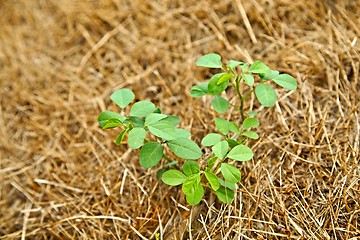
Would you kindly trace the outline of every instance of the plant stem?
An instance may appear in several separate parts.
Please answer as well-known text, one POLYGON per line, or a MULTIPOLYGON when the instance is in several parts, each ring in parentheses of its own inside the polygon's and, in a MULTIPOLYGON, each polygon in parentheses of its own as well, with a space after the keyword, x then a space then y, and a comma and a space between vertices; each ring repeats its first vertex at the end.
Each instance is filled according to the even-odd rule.
POLYGON ((239 80, 239 76, 236 76, 235 81, 236 85, 235 86, 236 93, 238 94, 240 101, 240 105, 239 110, 241 115, 241 119, 243 122, 245 117, 244 114, 244 108, 243 110, 244 104, 244 98, 241 93, 240 90, 239 84, 241 79, 241 77, 239 80))

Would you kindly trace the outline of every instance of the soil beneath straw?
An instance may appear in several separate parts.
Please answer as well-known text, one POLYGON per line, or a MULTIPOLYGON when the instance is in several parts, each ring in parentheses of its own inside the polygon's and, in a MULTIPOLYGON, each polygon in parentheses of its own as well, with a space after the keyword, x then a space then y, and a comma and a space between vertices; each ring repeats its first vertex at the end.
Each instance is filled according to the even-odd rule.
MULTIPOLYGON (((360 171, 359 167, 360 109, 359 93, 360 43, 360 2, 340 0, 306 1, 228 0, 221 1, 195 0, 174 1, 110 0, 97 1, 81 0, 46 1, 1 0, 0 6, 0 239, 155 239, 157 233, 160 239, 353 239, 360 236, 360 171), (119 111, 109 98, 111 92, 124 87, 131 88, 139 99, 151 100, 167 114, 179 115, 182 127, 191 131, 193 140, 199 143, 204 135, 214 130, 214 119, 218 116, 211 110, 209 98, 191 99, 189 89, 215 72, 195 67, 194 63, 199 56, 212 52, 221 54, 224 60, 233 59, 250 62, 260 59, 273 68, 292 75, 298 80, 299 89, 293 92, 278 90, 279 103, 270 109, 259 108, 256 101, 245 108, 257 110, 261 124, 259 128, 260 140, 250 142, 256 156, 250 161, 239 164, 243 177, 232 205, 220 204, 212 192, 207 191, 204 200, 196 207, 188 206, 179 188, 166 186, 157 180, 156 172, 161 166, 149 170, 140 168, 137 151, 128 150, 124 143, 119 148, 112 142, 118 131, 103 131, 97 124, 97 115, 106 109, 119 111)), ((236 121, 240 119, 237 113, 230 111, 222 116, 236 121)), ((226 97, 230 98, 234 96, 230 90, 226 97)))

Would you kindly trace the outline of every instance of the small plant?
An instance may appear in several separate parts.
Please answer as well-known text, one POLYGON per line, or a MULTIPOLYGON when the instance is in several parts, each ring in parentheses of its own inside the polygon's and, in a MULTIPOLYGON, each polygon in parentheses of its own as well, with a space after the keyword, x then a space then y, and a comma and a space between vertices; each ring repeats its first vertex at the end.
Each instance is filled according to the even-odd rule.
MULTIPOLYGON (((256 113, 252 111, 247 113, 244 108, 246 100, 254 93, 259 103, 265 107, 271 107, 276 103, 277 97, 275 90, 271 86, 272 82, 286 89, 293 90, 297 88, 296 80, 288 74, 281 74, 277 71, 272 70, 261 61, 255 61, 253 64, 230 60, 224 69, 220 55, 212 53, 203 56, 197 60, 196 65, 209 68, 221 69, 222 72, 213 75, 209 81, 203 82, 192 88, 190 92, 191 96, 197 98, 207 95, 213 96, 211 104, 215 111, 222 114, 232 107, 239 111, 241 116, 240 123, 236 121, 229 121, 223 118, 216 118, 215 125, 217 133, 209 133, 201 141, 202 146, 211 148, 212 154, 208 157, 203 156, 201 149, 195 142, 190 139, 190 131, 177 127, 181 121, 178 117, 165 114, 150 101, 138 101, 131 105, 127 115, 107 111, 101 113, 98 118, 98 122, 103 129, 119 127, 123 129, 114 142, 118 145, 126 139, 129 147, 133 149, 140 149, 140 165, 145 168, 155 167, 163 158, 168 161, 157 173, 158 177, 166 184, 172 186, 182 185, 182 189, 189 204, 195 205, 200 202, 204 194, 204 187, 210 187, 215 193, 221 202, 230 203, 234 197, 234 193, 238 187, 237 183, 241 180, 241 173, 234 163, 251 160, 254 155, 251 149, 247 146, 249 139, 258 139, 259 135, 254 130, 261 123, 255 118, 256 113), (231 103, 221 95, 229 86, 233 87, 238 98, 238 103, 231 103), (198 164, 197 159, 202 159, 204 164, 198 164), (177 160, 170 157, 176 155, 177 160)), ((135 95, 131 90, 126 88, 114 92, 109 98, 123 110, 133 102, 135 95)))

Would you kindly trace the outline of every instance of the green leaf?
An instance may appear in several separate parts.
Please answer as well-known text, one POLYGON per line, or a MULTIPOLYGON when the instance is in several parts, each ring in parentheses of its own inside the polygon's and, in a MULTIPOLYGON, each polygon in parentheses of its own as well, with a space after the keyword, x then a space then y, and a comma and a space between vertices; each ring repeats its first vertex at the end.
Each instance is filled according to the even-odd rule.
POLYGON ((146 116, 144 125, 147 126, 155 123, 167 117, 168 117, 168 116, 164 114, 152 113, 146 116))
POLYGON ((128 131, 129 131, 129 128, 128 128, 124 130, 117 136, 117 138, 115 139, 115 143, 117 146, 121 146, 120 145, 128 131))
POLYGON ((278 75, 279 77, 279 72, 275 70, 270 70, 268 73, 264 74, 260 74, 258 75, 262 78, 260 79, 267 80, 268 80, 276 78, 278 75))
POLYGON ((225 188, 221 186, 216 192, 216 194, 220 201, 222 201, 224 203, 231 203, 232 199, 233 201, 234 196, 234 192, 231 190, 227 188, 225 188))
POLYGON ((233 60, 229 60, 228 65, 230 67, 232 68, 230 69, 236 69, 234 68, 240 65, 245 65, 245 63, 243 62, 241 62, 233 60))
POLYGON ((196 205, 200 202, 204 195, 204 189, 202 185, 200 184, 198 184, 197 187, 194 192, 190 194, 186 194, 186 201, 191 205, 196 205))
POLYGON ((223 140, 224 141, 219 142, 212 147, 212 150, 215 156, 221 159, 225 159, 224 158, 226 155, 228 151, 229 146, 227 141, 223 140))
POLYGON ((216 112, 221 113, 225 113, 228 109, 230 105, 228 101, 220 96, 218 95, 214 97, 212 101, 212 106, 216 112))
POLYGON ((219 85, 225 82, 230 80, 233 76, 232 74, 223 74, 219 79, 217 82, 217 85, 219 85))
POLYGON ((239 169, 232 165, 227 163, 222 163, 221 165, 221 169, 220 169, 223 176, 225 180, 226 181, 230 183, 235 183, 239 182, 241 178, 241 174, 239 170, 239 169))
POLYGON ((207 94, 208 92, 208 82, 202 82, 197 85, 191 88, 190 93, 191 96, 195 98, 198 98, 203 96, 207 94))
POLYGON ((254 111, 251 111, 248 113, 249 117, 256 117, 257 115, 258 114, 254 111))
POLYGON ((181 172, 177 170, 172 169, 167 171, 162 174, 162 181, 166 184, 172 186, 176 186, 182 184, 186 180, 186 176, 181 172))
POLYGON ((142 118, 138 117, 131 116, 130 119, 132 123, 133 123, 135 127, 144 127, 144 120, 142 118))
POLYGON ((181 138, 181 139, 172 140, 167 142, 167 143, 170 148, 174 153, 176 155, 181 158, 186 159, 193 159, 191 160, 199 159, 202 155, 201 149, 199 147, 196 143, 189 139, 185 138, 181 138))
POLYGON ((160 107, 156 107, 154 111, 152 112, 154 113, 161 114, 161 110, 160 107))
POLYGON ((162 169, 157 170, 156 174, 157 180, 161 180, 162 178, 163 173, 167 171, 168 170, 164 168, 160 168, 162 169))
POLYGON ((198 185, 202 185, 200 183, 201 179, 199 174, 195 174, 188 176, 185 181, 184 181, 182 186, 182 190, 186 195, 194 193, 198 187, 198 185))
POLYGON ((220 73, 213 75, 210 80, 208 86, 208 93, 212 95, 218 95, 224 91, 228 86, 229 84, 229 80, 225 80, 227 81, 220 83, 222 84, 217 84, 219 80, 225 73, 220 73))
POLYGON ((207 160, 208 164, 208 168, 210 169, 213 168, 214 164, 215 166, 216 160, 219 158, 215 157, 212 157, 207 160))
POLYGON ((180 123, 180 118, 176 116, 170 115, 168 115, 164 120, 168 121, 170 123, 175 127, 180 123))
POLYGON ((252 64, 251 65, 249 69, 247 70, 252 73, 263 74, 267 74, 271 71, 269 67, 262 62, 258 60, 256 61, 252 64))
POLYGON ((211 188, 215 191, 219 190, 220 184, 217 177, 214 173, 209 172, 205 172, 205 176, 208 181, 209 181, 211 188))
POLYGON ((125 88, 114 92, 110 97, 111 100, 117 105, 121 108, 125 108, 127 106, 134 100, 135 96, 133 92, 129 89, 125 88))
POLYGON ((231 149, 240 144, 236 141, 230 138, 227 138, 226 141, 228 142, 229 146, 231 149))
POLYGON ((236 183, 230 183, 220 178, 218 178, 218 180, 220 184, 220 185, 224 187, 232 190, 235 191, 238 189, 238 184, 236 183))
POLYGON ((281 74, 272 80, 280 86, 286 89, 291 90, 296 90, 297 88, 297 83, 295 78, 288 74, 281 74))
POLYGON ((239 161, 245 161, 249 160, 254 156, 252 150, 248 147, 244 145, 237 145, 239 146, 235 146, 228 154, 227 157, 231 159, 233 159, 239 161))
POLYGON ((161 159, 163 155, 163 149, 160 143, 156 142, 148 142, 141 148, 140 153, 140 165, 145 168, 150 168, 158 164, 161 159))
POLYGON ((270 107, 274 105, 276 101, 277 97, 275 90, 271 87, 265 84, 261 83, 255 87, 255 94, 257 98, 261 104, 262 105, 266 107, 270 107))
POLYGON ((199 173, 200 172, 200 168, 198 164, 195 161, 189 160, 190 161, 186 161, 183 165, 183 172, 184 172, 186 176, 190 176, 190 175, 199 173))
POLYGON ((242 78, 243 78, 245 83, 249 86, 252 86, 254 83, 254 77, 250 74, 243 74, 245 73, 241 74, 242 78))
POLYGON ((155 106, 152 102, 145 100, 137 102, 131 106, 130 116, 141 117, 145 117, 151 113, 155 110, 155 106))
POLYGON ((128 143, 129 147, 133 149, 137 149, 141 147, 143 144, 146 133, 146 130, 143 128, 137 127, 130 130, 128 137, 128 143))
POLYGON ((226 120, 222 118, 216 118, 215 122, 216 128, 218 131, 225 135, 228 134, 229 130, 229 122, 226 120))
POLYGON ((210 68, 222 68, 221 57, 220 55, 213 53, 209 53, 211 54, 207 54, 199 58, 196 62, 196 66, 198 66, 210 68))
POLYGON ((164 119, 159 121, 152 124, 148 126, 149 131, 154 135, 161 138, 165 140, 173 140, 177 139, 176 131, 175 128, 172 123, 166 120, 166 118, 164 119))
POLYGON ((178 161, 172 161, 164 165, 164 167, 169 167, 175 165, 179 164, 178 163, 178 161))
POLYGON ((102 128, 105 129, 113 128, 125 125, 118 119, 116 118, 112 118, 114 119, 110 119, 106 121, 102 128))
POLYGON ((202 140, 201 143, 203 146, 212 146, 221 141, 222 137, 220 134, 212 133, 207 134, 202 140))
POLYGON ((238 125, 234 122, 229 122, 229 131, 233 133, 240 134, 240 130, 238 125))
POLYGON ((191 134, 188 130, 179 128, 175 128, 175 131, 176 139, 183 138, 188 138, 192 135, 191 134))
POLYGON ((252 131, 247 131, 249 132, 245 132, 241 135, 252 139, 258 139, 259 137, 259 136, 256 132, 252 131))
POLYGON ((124 122, 126 119, 126 117, 114 112, 110 111, 103 111, 98 117, 98 122, 101 127, 103 127, 108 120, 113 119, 117 119, 121 122, 124 122))
POLYGON ((260 123, 259 122, 256 118, 246 118, 243 123, 242 126, 243 129, 245 130, 250 128, 254 128, 258 127, 260 123))

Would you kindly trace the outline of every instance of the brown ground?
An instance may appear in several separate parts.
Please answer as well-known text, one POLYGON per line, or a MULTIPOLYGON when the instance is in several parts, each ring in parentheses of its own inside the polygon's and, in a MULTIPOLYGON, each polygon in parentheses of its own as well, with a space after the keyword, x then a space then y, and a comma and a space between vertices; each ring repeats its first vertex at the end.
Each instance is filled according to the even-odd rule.
MULTIPOLYGON (((359 148, 360 128, 359 73, 360 63, 360 0, 321 0, 317 1, 269 0, 234 0, 212 1, 205 0, 153 1, 131 0, 78 1, 0 0, 0 239, 155 239, 155 234, 159 232, 159 239, 357 239, 360 235, 360 187, 359 148), (299 89, 292 93, 279 90, 280 102, 273 109, 259 109, 261 140, 252 144, 256 156, 253 160, 239 166, 243 174, 243 180, 232 205, 221 205, 210 192, 198 207, 187 206, 179 188, 171 188, 157 181, 156 169, 146 170, 139 166, 137 152, 126 150, 126 144, 118 149, 112 141, 117 131, 103 131, 97 125, 97 114, 106 109, 117 110, 108 98, 114 90, 124 87, 134 89, 138 99, 149 99, 160 105, 165 113, 178 115, 182 120, 181 126, 192 131, 196 142, 213 129, 215 116, 210 109, 208 99, 192 99, 187 92, 191 87, 206 77, 206 71, 193 65, 195 61, 202 53, 217 52, 227 59, 250 61, 261 59, 271 67, 291 74, 298 79, 299 89)), ((226 115, 236 120, 238 115, 226 115)))

